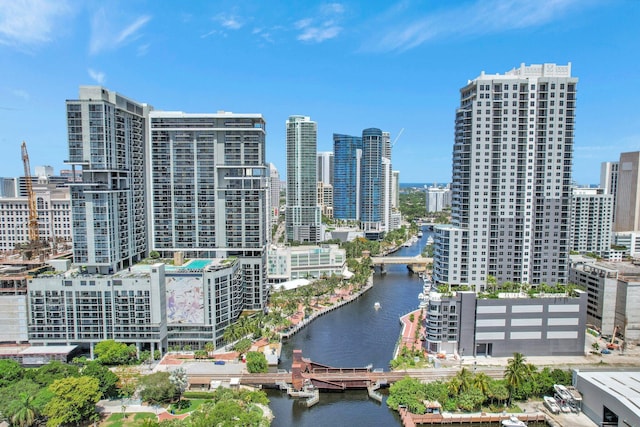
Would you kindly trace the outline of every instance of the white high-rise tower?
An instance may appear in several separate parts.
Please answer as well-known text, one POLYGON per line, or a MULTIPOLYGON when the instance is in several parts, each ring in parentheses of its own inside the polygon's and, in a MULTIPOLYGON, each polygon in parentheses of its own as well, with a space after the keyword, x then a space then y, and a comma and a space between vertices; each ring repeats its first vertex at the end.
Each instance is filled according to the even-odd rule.
POLYGON ((436 227, 436 241, 433 278, 439 283, 468 284, 479 290, 483 288, 489 276, 494 276, 499 283, 508 281, 533 284, 566 282, 568 277, 569 234, 572 166, 577 78, 571 76, 571 65, 544 64, 527 66, 523 65, 504 74, 490 75, 483 73, 460 89, 460 105, 456 112, 456 125, 453 155, 452 202, 452 225, 436 227))

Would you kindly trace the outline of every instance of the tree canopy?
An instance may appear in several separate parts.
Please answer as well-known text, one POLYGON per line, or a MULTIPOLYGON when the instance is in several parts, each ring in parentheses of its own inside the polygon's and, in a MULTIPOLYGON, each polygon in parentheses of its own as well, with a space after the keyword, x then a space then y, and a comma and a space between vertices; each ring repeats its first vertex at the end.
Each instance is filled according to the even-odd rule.
POLYGON ((49 386, 49 390, 53 393, 53 397, 45 407, 44 413, 48 416, 47 427, 57 427, 61 425, 72 424, 79 424, 83 422, 99 420, 99 415, 96 411, 96 404, 100 399, 102 395, 99 389, 99 381, 95 378, 84 376, 79 377, 72 377, 60 379, 55 381, 49 386))
POLYGON ((134 345, 128 345, 111 340, 107 340, 97 343, 94 349, 94 354, 99 362, 105 365, 120 365, 129 364, 137 361, 137 351, 134 345))

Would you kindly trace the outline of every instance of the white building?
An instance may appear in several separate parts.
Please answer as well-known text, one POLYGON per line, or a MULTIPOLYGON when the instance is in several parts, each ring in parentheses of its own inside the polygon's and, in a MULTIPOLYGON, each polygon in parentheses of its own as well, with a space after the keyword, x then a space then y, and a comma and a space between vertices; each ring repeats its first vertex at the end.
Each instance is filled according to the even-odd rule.
POLYGON ((269 203, 271 215, 271 220, 272 224, 277 224, 280 212, 280 197, 281 185, 279 172, 273 163, 269 163, 269 203))
POLYGON ((573 188, 571 202, 570 243, 570 250, 583 254, 591 253, 608 259, 611 246, 611 236, 613 205, 613 196, 605 193, 604 189, 596 188, 573 188))
POLYGON ((448 188, 439 187, 435 185, 425 188, 426 196, 426 213, 433 213, 440 212, 446 207, 450 207, 450 202, 449 197, 451 190, 448 188))
POLYGON ((337 276, 342 277, 346 267, 346 254, 344 249, 340 249, 338 245, 324 245, 320 246, 292 246, 278 247, 272 246, 269 250, 267 267, 269 282, 273 284, 299 279, 317 279, 325 277, 337 276))
POLYGON ((317 152, 317 181, 322 182, 327 185, 333 185, 334 167, 334 154, 331 150, 330 152, 317 152))
POLYGON ((460 89, 460 105, 456 112, 456 127, 453 153, 452 206, 452 225, 443 226, 435 233, 434 278, 437 283, 469 284, 477 290, 483 289, 489 274, 501 282, 509 281, 534 284, 567 282, 568 271, 571 178, 577 78, 571 76, 571 65, 544 64, 527 66, 523 65, 504 74, 481 74, 460 89), (460 239, 444 237, 457 235, 460 239))
POLYGON ((315 243, 321 240, 321 213, 317 198, 317 124, 308 117, 304 116, 290 116, 286 123, 287 173, 286 231, 288 240, 300 242, 315 243))
POLYGON ((605 194, 609 194, 613 196, 613 219, 615 222, 616 197, 618 185, 618 176, 619 162, 602 162, 601 167, 600 182, 599 187, 604 189, 605 194))
MULTIPOLYGON (((70 243, 72 239, 71 220, 71 203, 69 187, 57 187, 53 184, 40 183, 33 186, 36 203, 37 213, 39 238, 48 242, 51 247, 54 241, 58 244, 70 243)), ((29 220, 29 212, 28 197, 0 197, 0 251, 13 251, 17 244, 29 242, 28 224, 29 220)))

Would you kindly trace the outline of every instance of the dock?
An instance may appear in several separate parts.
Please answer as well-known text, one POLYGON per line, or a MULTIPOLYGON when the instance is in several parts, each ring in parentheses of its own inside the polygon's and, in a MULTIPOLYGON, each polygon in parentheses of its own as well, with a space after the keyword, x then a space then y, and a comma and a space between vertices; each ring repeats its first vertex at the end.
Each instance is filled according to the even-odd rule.
POLYGON ((463 414, 446 413, 436 414, 412 414, 405 408, 400 408, 399 413, 404 427, 414 427, 424 425, 461 424, 490 423, 499 423, 503 420, 508 419, 513 415, 525 422, 547 422, 547 416, 543 412, 514 414, 498 413, 485 413, 463 414))

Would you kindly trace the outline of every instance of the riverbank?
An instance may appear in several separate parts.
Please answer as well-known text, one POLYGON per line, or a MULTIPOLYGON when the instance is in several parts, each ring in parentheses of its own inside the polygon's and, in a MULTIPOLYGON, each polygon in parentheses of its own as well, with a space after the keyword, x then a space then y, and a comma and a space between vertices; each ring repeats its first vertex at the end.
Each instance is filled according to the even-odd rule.
POLYGON ((279 333, 281 340, 287 340, 317 318, 356 300, 373 286, 373 273, 368 277, 366 285, 353 294, 343 295, 330 306, 324 307, 314 311, 312 314, 306 317, 301 317, 299 312, 288 318, 292 323, 293 326, 285 331, 279 333))

